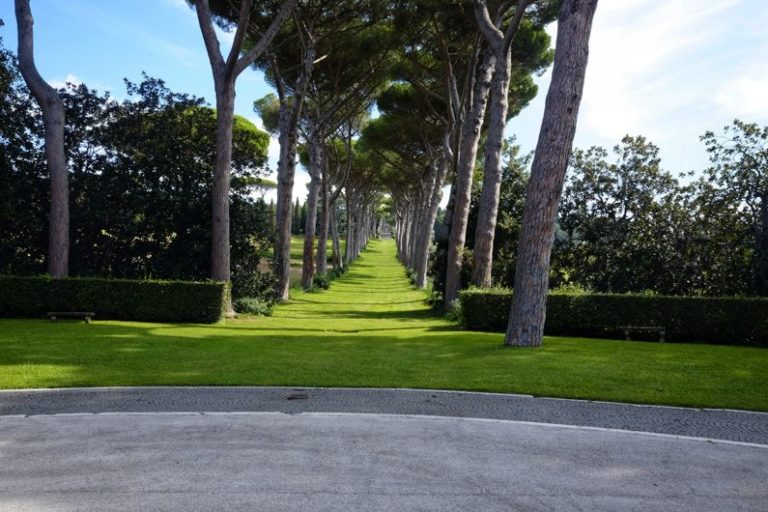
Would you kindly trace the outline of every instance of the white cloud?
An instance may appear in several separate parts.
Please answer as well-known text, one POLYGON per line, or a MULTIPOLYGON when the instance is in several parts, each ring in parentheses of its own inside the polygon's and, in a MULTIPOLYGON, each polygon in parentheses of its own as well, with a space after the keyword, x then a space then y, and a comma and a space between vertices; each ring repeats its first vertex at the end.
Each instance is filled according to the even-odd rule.
MULTIPOLYGON (((601 146, 612 147, 626 134, 643 134, 660 147, 664 167, 674 172, 701 169, 708 165, 708 157, 698 137, 708 130, 717 130, 736 117, 768 125, 768 66, 763 57, 768 54, 768 3, 764 0, 678 0, 674 2, 659 2, 655 0, 617 0, 603 2, 598 6, 590 42, 590 57, 575 143, 577 147, 601 146)), ((524 151, 532 150, 536 145, 551 73, 536 79, 540 89, 538 97, 509 125, 507 135, 515 134, 524 151)), ((555 35, 554 23, 549 34, 555 35)))
POLYGON ((642 133, 651 137, 661 138, 676 130, 670 120, 681 109, 694 108, 712 94, 711 83, 694 79, 710 71, 697 60, 706 48, 716 43, 723 33, 722 18, 724 12, 738 4, 741 0, 681 0, 659 4, 651 0, 634 0, 629 3, 611 1, 603 12, 598 7, 590 47, 590 54, 581 119, 585 127, 599 136, 616 140, 626 133, 642 133))
POLYGON ((768 67, 760 70, 748 71, 743 75, 733 77, 732 81, 726 83, 716 95, 715 100, 722 110, 724 115, 735 118, 739 117, 748 121, 755 118, 768 118, 768 74, 768 67))
POLYGON ((79 85, 83 83, 83 82, 79 77, 72 73, 68 73, 63 80, 54 79, 47 82, 53 87, 57 89, 64 88, 68 82, 75 85, 79 85))

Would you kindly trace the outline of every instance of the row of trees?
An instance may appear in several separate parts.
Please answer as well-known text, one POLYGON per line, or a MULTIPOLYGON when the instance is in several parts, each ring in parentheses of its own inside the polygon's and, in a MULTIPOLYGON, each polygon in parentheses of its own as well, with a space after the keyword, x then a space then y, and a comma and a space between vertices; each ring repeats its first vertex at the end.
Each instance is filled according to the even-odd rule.
POLYGON ((443 225, 438 234, 437 270, 445 307, 451 308, 460 288, 473 183, 478 153, 483 154, 482 183, 474 229, 472 282, 477 286, 490 287, 503 166, 502 161, 503 133, 507 120, 521 110, 537 92, 531 77, 554 61, 553 77, 547 97, 543 122, 527 188, 516 272, 516 287, 506 344, 535 345, 541 342, 556 214, 576 124, 588 54, 588 42, 596 0, 491 2, 477 0, 470 2, 453 2, 450 8, 441 9, 432 2, 409 2, 399 32, 407 36, 393 84, 378 98, 381 115, 362 132, 361 144, 375 153, 393 202, 398 250, 405 265, 414 272, 417 286, 425 287, 431 238, 444 183, 451 177, 451 194, 443 225), (544 26, 558 17, 557 46, 553 54, 544 26))
MULTIPOLYGON (((255 104, 268 130, 277 134, 280 143, 275 224, 274 266, 278 299, 288 298, 292 196, 297 154, 302 147, 311 179, 307 203, 302 284, 310 287, 314 273, 325 268, 325 241, 330 235, 337 246, 336 201, 343 199, 346 216, 347 238, 346 262, 355 258, 378 225, 383 191, 390 193, 399 249, 404 263, 416 272, 419 287, 426 284, 430 238, 444 183, 452 179, 451 203, 441 235, 445 248, 445 302, 450 305, 459 289, 474 171, 479 151, 484 155, 482 189, 475 233, 475 283, 484 287, 490 284, 502 170, 502 140, 505 122, 525 105, 536 92, 531 76, 554 61, 553 77, 546 103, 544 120, 528 186, 517 269, 515 298, 507 342, 526 346, 540 342, 557 206, 575 127, 587 58, 587 43, 597 0, 440 1, 428 0, 294 0, 274 1, 188 0, 196 12, 210 62, 216 93, 216 123, 211 200, 211 278, 230 281, 232 166, 235 85, 237 77, 251 65, 263 70, 276 92, 255 104), (214 24, 234 31, 232 48, 226 56, 221 54, 214 24), (557 47, 553 54, 544 26, 559 15, 557 47), (381 115, 373 121, 365 122, 375 101, 381 115)), ((52 182, 50 262, 56 260, 70 239, 60 220, 69 218, 58 196, 69 192, 69 185, 55 176, 67 177, 66 160, 58 157, 63 121, 56 92, 46 86, 34 68, 29 0, 16 0, 21 71, 43 112, 49 172, 52 182)), ((67 273, 58 266, 49 268, 55 276, 67 273)))
MULTIPOLYGON (((239 164, 233 152, 238 120, 234 115, 235 82, 238 76, 251 65, 267 69, 279 95, 272 103, 268 97, 257 105, 270 129, 280 133, 281 149, 278 177, 277 231, 274 255, 278 298, 287 299, 290 253, 290 200, 299 132, 309 152, 313 177, 305 230, 308 242, 307 253, 312 254, 320 174, 327 174, 319 168, 330 166, 330 159, 323 154, 326 137, 335 135, 351 144, 353 118, 362 114, 371 106, 370 85, 363 84, 349 92, 350 55, 337 55, 339 47, 357 51, 337 38, 347 37, 349 43, 370 35, 368 28, 376 24, 379 1, 363 6, 356 2, 263 2, 258 6, 248 0, 235 5, 231 2, 193 2, 211 65, 216 94, 214 145, 201 136, 197 141, 201 146, 194 156, 196 163, 212 164, 212 180, 199 180, 212 204, 207 229, 195 230, 196 225, 176 226, 177 230, 210 234, 209 253, 210 272, 204 273, 214 279, 230 281, 234 266, 230 256, 238 241, 231 238, 235 231, 230 221, 235 202, 243 196, 241 183, 252 184, 254 179, 237 180, 239 164), (335 69, 325 66, 326 74, 309 79, 318 49, 329 50, 333 47, 335 69), (214 24, 235 30, 232 47, 226 56, 221 54, 214 24), (297 69, 294 65, 296 58, 304 64, 297 69), (334 41, 325 42, 329 36, 337 37, 334 41), (342 87, 347 94, 339 98, 342 87)), ((69 143, 63 134, 73 122, 66 118, 65 94, 50 87, 36 70, 33 51, 33 22, 29 0, 15 2, 19 33, 19 68, 27 86, 36 99, 45 127, 35 133, 43 136, 50 187, 48 272, 55 277, 65 277, 70 271, 70 177, 83 163, 68 160, 69 143)), ((342 259, 335 218, 332 229, 328 227, 335 211, 329 208, 341 194, 341 185, 334 189, 327 178, 323 187, 322 237, 333 236, 335 261, 340 266, 356 257, 368 239, 376 209, 368 206, 371 186, 361 175, 355 184, 351 179, 345 189, 351 241, 347 246, 346 259, 342 259)), ((355 71, 360 78, 370 79, 372 61, 365 61, 355 71)), ((176 167, 159 166, 159 178, 175 179, 176 167)), ((311 285, 313 269, 311 255, 302 281, 311 285)), ((137 131, 131 134, 139 146, 152 134, 137 131)), ((325 272, 325 255, 317 254, 318 266, 325 272)), ((165 238, 184 238, 177 231, 168 231, 165 238)), ((158 110, 173 111, 175 106, 161 105, 158 110)), ((136 167, 146 164, 140 158, 133 161, 136 167)), ((179 275, 166 269, 160 276, 179 275)), ((188 277, 200 277, 199 273, 180 273, 188 277)), ((253 152, 253 158, 263 158, 263 152, 253 152)), ((165 133, 167 141, 177 134, 165 133)), ((369 46, 376 49, 378 39, 369 46)), ((95 171, 101 180, 101 170, 95 171)))

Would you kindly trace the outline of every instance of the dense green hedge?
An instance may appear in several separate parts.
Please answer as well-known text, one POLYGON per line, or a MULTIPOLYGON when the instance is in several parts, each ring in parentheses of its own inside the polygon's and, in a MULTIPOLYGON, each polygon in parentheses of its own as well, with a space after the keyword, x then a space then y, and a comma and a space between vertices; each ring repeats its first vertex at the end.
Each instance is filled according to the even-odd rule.
MULTIPOLYGON (((624 338, 621 326, 658 326, 666 328, 666 341, 768 346, 768 298, 719 298, 602 294, 573 294, 553 293, 548 296, 545 334, 549 335, 612 338, 624 338)), ((471 289, 460 292, 461 315, 464 326, 469 329, 502 332, 506 330, 512 295, 511 289, 471 289)), ((645 339, 659 339, 656 334, 646 334, 645 339)), ((633 339, 643 339, 643 336, 633 333, 633 339)))
POLYGON ((109 319, 160 322, 216 322, 222 317, 226 283, 209 282, 161 281, 84 278, 53 279, 48 277, 32 277, 0 276, 0 317, 43 317, 49 311, 93 311, 97 320, 109 319))

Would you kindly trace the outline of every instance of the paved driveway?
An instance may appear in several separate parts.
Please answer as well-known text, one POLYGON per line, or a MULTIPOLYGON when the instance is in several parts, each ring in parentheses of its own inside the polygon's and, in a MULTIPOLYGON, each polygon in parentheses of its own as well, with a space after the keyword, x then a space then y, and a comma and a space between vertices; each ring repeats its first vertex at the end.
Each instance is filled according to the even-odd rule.
POLYGON ((113 413, 0 417, 0 511, 213 511, 236 510, 250 511, 397 510, 474 511, 519 510, 765 511, 768 507, 768 446, 588 428, 508 421, 426 416, 320 413, 113 413))

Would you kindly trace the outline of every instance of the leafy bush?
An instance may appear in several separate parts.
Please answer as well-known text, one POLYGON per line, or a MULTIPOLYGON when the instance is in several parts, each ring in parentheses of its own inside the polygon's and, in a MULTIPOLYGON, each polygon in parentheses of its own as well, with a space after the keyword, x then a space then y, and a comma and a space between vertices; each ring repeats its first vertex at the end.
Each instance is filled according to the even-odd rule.
POLYGON ((329 289, 332 279, 330 275, 326 274, 315 274, 313 278, 313 287, 326 290, 329 289))
POLYGON ((219 282, 158 281, 90 278, 75 278, 55 279, 45 276, 30 277, 0 276, 0 317, 43 317, 48 311, 94 311, 97 319, 131 320, 157 322, 216 322, 221 318, 227 284, 219 282))
POLYGON ((269 302, 274 298, 274 291, 276 279, 274 274, 270 271, 266 272, 261 272, 256 268, 250 269, 239 267, 233 269, 231 278, 232 284, 232 294, 234 298, 248 297, 260 299, 269 302))
MULTIPOLYGON (((768 346, 768 298, 718 298, 642 295, 550 293, 548 297, 545 334, 550 335, 613 338, 624 338, 621 326, 657 326, 665 328, 667 342, 697 342, 738 345, 768 346)), ((512 300, 512 291, 504 288, 463 290, 459 295, 462 324, 468 329, 503 332, 506 328, 512 300)))
POLYGON ((256 297, 242 297, 234 300, 233 305, 234 308, 237 313, 246 314, 250 314, 267 316, 271 316, 272 312, 272 303, 256 297))

